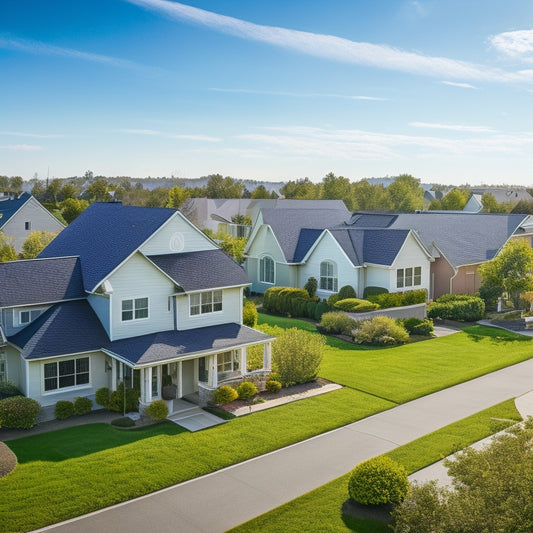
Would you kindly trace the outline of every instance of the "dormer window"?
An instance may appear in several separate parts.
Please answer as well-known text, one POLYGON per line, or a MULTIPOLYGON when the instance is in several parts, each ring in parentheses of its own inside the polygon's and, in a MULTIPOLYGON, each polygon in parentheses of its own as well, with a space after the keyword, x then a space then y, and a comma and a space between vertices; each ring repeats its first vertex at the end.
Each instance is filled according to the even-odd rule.
POLYGON ((191 316, 222 311, 222 290, 217 290, 213 291, 192 294, 189 296, 190 316, 191 316))
POLYGON ((134 299, 122 300, 122 321, 126 321, 144 319, 149 317, 148 309, 148 297, 134 299))
POLYGON ((25 224, 25 230, 27 231, 31 231, 31 221, 26 221, 25 224))
POLYGON ((38 309, 38 310, 34 309, 32 310, 23 310, 19 311, 18 322, 18 326, 23 326, 28 324, 34 320, 41 314, 42 310, 38 309))

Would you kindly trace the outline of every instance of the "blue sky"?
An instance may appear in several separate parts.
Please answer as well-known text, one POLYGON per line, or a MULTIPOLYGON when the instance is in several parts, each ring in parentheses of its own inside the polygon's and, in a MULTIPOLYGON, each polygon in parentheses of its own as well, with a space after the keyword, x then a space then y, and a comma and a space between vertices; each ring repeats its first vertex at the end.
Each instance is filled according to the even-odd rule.
POLYGON ((237 178, 280 180, 308 177, 317 182, 330 171, 354 180, 409 172, 424 182, 533 185, 533 2, 526 0, 411 0, 401 1, 341 0, 321 1, 190 0, 185 3, 156 0, 20 0, 0 2, 0 174, 47 177, 82 175, 86 170, 105 175, 198 177, 217 172, 237 178))

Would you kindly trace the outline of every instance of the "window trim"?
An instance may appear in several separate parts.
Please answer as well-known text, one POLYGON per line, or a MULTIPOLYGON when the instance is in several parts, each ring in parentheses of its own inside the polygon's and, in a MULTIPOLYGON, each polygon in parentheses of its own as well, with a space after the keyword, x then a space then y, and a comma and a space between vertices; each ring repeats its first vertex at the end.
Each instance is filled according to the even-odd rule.
POLYGON ((223 289, 214 289, 209 291, 203 291, 192 293, 188 295, 189 318, 201 317, 202 315, 222 313, 223 311, 223 289), (198 313, 191 313, 191 309, 193 305, 191 302, 192 297, 196 297, 199 296, 199 302, 194 304, 194 308, 195 307, 198 307, 198 313), (212 295, 211 296, 211 302, 203 302, 203 296, 208 294, 212 295), (211 310, 203 312, 203 307, 211 304, 211 310), (215 293, 220 293, 220 299, 214 300, 215 293), (215 304, 220 304, 220 309, 214 310, 215 304))
POLYGON ((319 289, 317 290, 333 293, 338 293, 338 272, 337 263, 329 259, 325 259, 320 262, 319 269, 319 289), (332 274, 330 275, 326 272, 325 276, 322 275, 322 265, 332 266, 332 274), (328 280, 332 280, 332 289, 327 288, 323 288, 323 279, 328 280))
POLYGON ((150 318, 150 305, 148 296, 142 296, 144 297, 132 298, 121 298, 120 315, 121 323, 130 322, 135 322, 141 320, 145 320, 150 318), (136 317, 136 312, 145 308, 147 312, 147 316, 143 317, 136 317), (146 299, 146 307, 141 307, 137 308, 135 304, 138 300, 143 300, 146 299), (130 309, 124 310, 123 306, 124 302, 128 302, 132 302, 132 308, 130 309), (132 318, 124 319, 124 312, 132 312, 132 318))
POLYGON ((53 361, 42 360, 41 371, 42 377, 41 381, 42 395, 55 394, 67 391, 78 390, 92 387, 91 378, 91 357, 87 355, 77 356, 79 357, 57 359, 53 361), (73 360, 74 364, 74 373, 66 375, 60 376, 59 371, 59 364, 68 362, 73 360), (74 376, 75 384, 63 387, 60 386, 59 381, 60 377, 65 377, 67 376, 74 376), (46 378, 45 367, 50 364, 56 364, 56 375, 46 378), (87 359, 88 371, 77 372, 77 361, 87 359), (47 379, 51 379, 56 378, 56 387, 52 389, 47 390, 45 384, 47 379), (83 375, 88 374, 88 381, 85 383, 76 384, 78 374, 83 375))
POLYGON ((216 362, 217 366, 217 375, 234 372, 238 372, 240 369, 240 354, 238 349, 234 349, 228 350, 216 354, 217 360, 216 362), (219 362, 219 356, 224 356, 229 353, 229 362, 225 361, 219 362), (232 366, 228 369, 224 368, 220 369, 220 366, 228 365, 228 364, 232 366))
POLYGON ((259 270, 259 282, 271 285, 275 285, 276 278, 276 274, 275 261, 273 257, 267 254, 265 254, 259 258, 258 268, 259 270), (265 271, 264 266, 267 259, 272 262, 272 281, 266 281, 266 276, 264 276, 265 271))
POLYGON ((422 286, 422 266, 417 266, 415 267, 404 267, 396 269, 396 289, 406 289, 410 290, 413 288, 422 286), (407 279, 411 279, 409 284, 407 284, 407 279), (410 277, 408 278, 408 271, 410 271, 410 277), (417 277, 419 282, 416 283, 417 277))
POLYGON ((14 313, 14 322, 13 327, 24 327, 28 325, 40 316, 47 308, 40 307, 35 309, 30 306, 23 308, 19 308, 17 313, 14 313), (22 313, 29 313, 29 319, 26 323, 22 321, 22 313), (32 313, 34 313, 37 312, 39 313, 32 319, 32 313))
POLYGON ((31 220, 29 221, 25 221, 25 231, 31 231, 31 220))

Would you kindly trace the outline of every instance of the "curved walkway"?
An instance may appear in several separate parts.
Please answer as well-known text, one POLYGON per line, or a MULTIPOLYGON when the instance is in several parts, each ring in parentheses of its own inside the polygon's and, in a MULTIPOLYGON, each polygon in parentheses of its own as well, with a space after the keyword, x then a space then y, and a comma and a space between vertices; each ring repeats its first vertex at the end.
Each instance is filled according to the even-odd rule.
POLYGON ((532 359, 470 381, 418 399, 330 432, 196 479, 108 508, 39 530, 43 531, 89 533, 96 531, 109 531, 126 533, 152 531, 162 532, 209 533, 223 532, 347 473, 355 464, 409 442, 428 433, 510 398, 520 396, 533 389, 533 359, 532 359))

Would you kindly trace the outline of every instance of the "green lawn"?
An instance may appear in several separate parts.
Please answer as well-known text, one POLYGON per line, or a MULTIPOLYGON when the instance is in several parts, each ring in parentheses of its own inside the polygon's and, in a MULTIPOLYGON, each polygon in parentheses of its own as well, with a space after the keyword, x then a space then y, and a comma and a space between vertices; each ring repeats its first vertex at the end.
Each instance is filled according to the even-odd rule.
MULTIPOLYGON (((303 531, 328 532, 386 533, 391 531, 385 524, 371 520, 360 520, 342 514, 342 505, 348 498, 347 488, 349 473, 323 486, 231 530, 231 533, 270 532, 299 533, 303 531)), ((507 427, 515 422, 495 422, 492 417, 519 421, 520 417, 512 399, 452 424, 385 454, 403 464, 408 472, 412 473, 441 459, 452 453, 507 427)))

